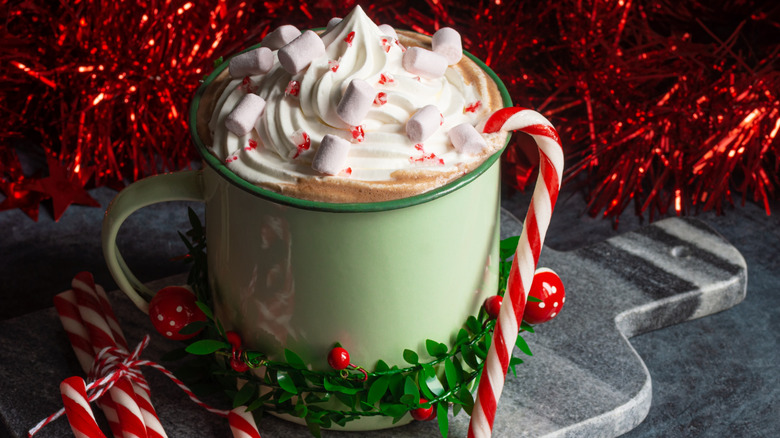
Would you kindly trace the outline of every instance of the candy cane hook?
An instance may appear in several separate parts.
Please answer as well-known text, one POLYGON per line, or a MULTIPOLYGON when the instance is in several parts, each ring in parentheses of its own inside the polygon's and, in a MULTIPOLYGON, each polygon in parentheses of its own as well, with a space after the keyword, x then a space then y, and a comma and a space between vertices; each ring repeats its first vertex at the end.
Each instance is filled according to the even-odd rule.
POLYGON ((508 280, 507 290, 497 320, 490 348, 485 362, 469 427, 468 438, 485 438, 491 436, 498 401, 502 392, 509 363, 536 267, 560 188, 564 162, 562 147, 558 134, 549 121, 537 112, 523 108, 504 108, 494 113, 476 127, 479 132, 486 133, 520 131, 532 136, 538 146, 540 157, 540 167, 536 185, 524 223, 523 230, 516 249, 508 280))

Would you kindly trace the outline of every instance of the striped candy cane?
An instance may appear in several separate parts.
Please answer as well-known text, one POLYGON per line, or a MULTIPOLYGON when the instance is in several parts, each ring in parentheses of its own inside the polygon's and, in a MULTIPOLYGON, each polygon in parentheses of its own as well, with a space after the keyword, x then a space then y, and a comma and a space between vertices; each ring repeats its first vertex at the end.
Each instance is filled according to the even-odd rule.
MULTIPOLYGON (((75 292, 70 290, 56 295, 53 301, 63 327, 66 332, 78 361, 86 374, 90 371, 95 358, 93 349, 87 329, 82 320, 79 312, 75 292)), ((116 438, 122 438, 123 434, 114 402, 109 398, 104 398, 97 401, 109 424, 112 434, 116 438)), ((30 436, 37 432, 37 428, 30 431, 30 436)))
POLYGON ((94 415, 87 400, 86 387, 84 380, 79 377, 76 376, 65 379, 60 385, 60 389, 66 413, 72 430, 76 438, 105 438, 105 436, 97 425, 94 415))
POLYGON ((498 316, 489 352, 485 361, 469 426, 468 438, 483 438, 491 436, 498 401, 502 392, 506 374, 535 270, 552 213, 559 191, 564 163, 562 147, 558 134, 551 124, 541 114, 528 109, 515 107, 498 110, 477 126, 477 130, 484 133, 506 132, 518 130, 532 136, 538 146, 540 157, 539 174, 509 275, 506 294, 498 316))
POLYGON ((119 378, 109 392, 110 397, 114 401, 124 434, 124 438, 147 438, 146 428, 140 408, 136 400, 136 397, 132 382, 127 378, 119 378))
MULTIPOLYGON (((148 438, 168 438, 156 412, 151 402, 151 392, 148 384, 142 374, 138 373, 137 377, 133 381, 133 388, 135 392, 135 399, 140 409, 147 432, 148 438)), ((94 279, 89 275, 88 280, 94 287, 94 293, 97 298, 105 320, 111 331, 112 336, 119 347, 129 350, 129 346, 110 303, 103 287, 94 283, 94 279)))
MULTIPOLYGON (((96 355, 103 349, 109 347, 116 347, 120 345, 114 337, 115 330, 113 330, 106 317, 97 294, 94 280, 91 274, 87 272, 81 272, 75 276, 72 282, 72 287, 76 297, 78 310, 82 321, 88 332, 93 350, 96 355)), ((128 378, 125 382, 117 382, 109 391, 110 397, 115 406, 116 414, 123 433, 123 438, 148 438, 147 429, 132 383, 128 378)), ((159 434, 153 433, 153 438, 160 438, 159 434)))
POLYGON ((246 411, 246 406, 239 406, 229 412, 228 417, 229 425, 234 438, 261 438, 259 433, 252 413, 246 411))

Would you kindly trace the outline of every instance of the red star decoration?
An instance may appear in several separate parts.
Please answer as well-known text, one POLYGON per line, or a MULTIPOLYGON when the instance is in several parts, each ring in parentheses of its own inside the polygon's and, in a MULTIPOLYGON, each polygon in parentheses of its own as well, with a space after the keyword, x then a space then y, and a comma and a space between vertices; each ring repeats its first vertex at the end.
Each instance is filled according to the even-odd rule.
POLYGON ((74 173, 67 175, 65 170, 57 159, 51 157, 47 157, 47 161, 49 169, 49 176, 45 178, 38 180, 31 184, 30 188, 39 191, 52 198, 54 220, 57 222, 69 205, 74 204, 99 207, 100 203, 90 196, 84 188, 84 185, 94 171, 94 167, 82 168, 80 172, 74 173))
POLYGON ((44 194, 34 190, 30 190, 29 184, 21 181, 13 182, 0 182, 0 190, 7 196, 0 204, 0 211, 8 210, 18 208, 33 220, 37 222, 39 213, 39 203, 47 197, 44 194))

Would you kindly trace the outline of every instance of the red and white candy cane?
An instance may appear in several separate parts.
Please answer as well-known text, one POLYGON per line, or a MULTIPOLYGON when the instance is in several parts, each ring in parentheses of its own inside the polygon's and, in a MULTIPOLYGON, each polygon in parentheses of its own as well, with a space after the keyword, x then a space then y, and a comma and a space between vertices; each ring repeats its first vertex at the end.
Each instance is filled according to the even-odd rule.
MULTIPOLYGON (((75 292, 70 290, 56 295, 53 301, 61 322, 68 336, 75 354, 84 372, 89 372, 95 359, 95 354, 90 339, 89 333, 81 318, 78 308, 75 292)), ((106 417, 114 437, 123 438, 122 428, 118 419, 114 402, 109 398, 99 399, 98 404, 106 417)), ((28 435, 32 436, 38 430, 33 428, 28 435)))
MULTIPOLYGON (((89 335, 93 350, 96 355, 104 348, 117 347, 127 350, 127 342, 111 310, 109 317, 106 311, 106 306, 101 301, 97 286, 92 275, 87 272, 81 272, 75 276, 72 282, 72 287, 76 297, 79 314, 84 325, 89 335)), ((123 432, 123 436, 134 436, 142 438, 163 438, 167 437, 152 405, 145 399, 136 394, 135 386, 142 385, 142 391, 148 392, 148 386, 142 376, 132 380, 126 378, 124 382, 120 381, 109 390, 110 397, 114 403, 118 420, 123 432)))
POLYGON ((233 437, 234 438, 261 438, 252 413, 247 411, 245 406, 239 406, 229 412, 228 416, 229 424, 233 437))
POLYGON ((93 413, 90 407, 86 392, 86 386, 84 380, 79 377, 76 376, 65 379, 60 385, 60 390, 62 397, 66 414, 68 418, 71 428, 76 438, 106 438, 102 432, 97 424, 93 413))
MULTIPOLYGON (((134 380, 133 388, 136 396, 135 398, 141 411, 149 438, 162 438, 167 437, 157 414, 151 402, 151 394, 149 386, 142 374, 138 373, 138 378, 134 380)), ((106 321, 111 330, 112 335, 117 345, 122 348, 129 351, 129 345, 125 337, 103 287, 95 283, 90 275, 90 279, 94 285, 94 290, 106 321)))
POLYGON ((564 161, 562 147, 558 134, 551 124, 541 114, 528 109, 515 107, 498 110, 477 126, 477 130, 483 133, 518 131, 531 135, 537 145, 540 156, 539 174, 509 275, 507 289, 497 320, 488 354, 485 361, 469 426, 468 438, 483 438, 491 436, 498 401, 502 392, 507 370, 521 321, 536 266, 560 187, 564 161))

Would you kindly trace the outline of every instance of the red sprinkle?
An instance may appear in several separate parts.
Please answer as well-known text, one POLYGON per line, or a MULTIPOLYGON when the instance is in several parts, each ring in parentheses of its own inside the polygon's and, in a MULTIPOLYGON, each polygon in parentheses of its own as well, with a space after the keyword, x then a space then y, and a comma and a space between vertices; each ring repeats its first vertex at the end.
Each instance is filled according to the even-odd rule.
POLYGON ((442 126, 444 122, 444 118, 443 114, 440 113, 440 126, 442 126))
POLYGON ((251 93, 255 91, 255 88, 252 86, 251 81, 249 76, 245 76, 242 81, 241 86, 240 84, 239 88, 248 93, 251 93))
POLYGON ((381 41, 381 43, 386 53, 389 53, 391 46, 392 48, 392 43, 386 38, 382 38, 381 41))
POLYGON ((405 52, 407 49, 401 44, 399 40, 396 39, 395 42, 400 48, 402 52, 405 52))
POLYGON ((297 131, 292 135, 292 139, 296 144, 296 151, 292 157, 293 160, 299 157, 303 151, 309 150, 311 145, 311 140, 309 135, 304 131, 297 131))
POLYGON ((373 105, 377 106, 381 106, 387 103, 387 94, 383 92, 379 92, 376 96, 373 102, 373 105))
POLYGON ((285 90, 285 95, 298 96, 300 91, 300 85, 298 81, 294 80, 293 80, 288 83, 288 84, 285 90))
POLYGON ((350 47, 351 47, 355 36, 355 32, 353 31, 351 32, 350 32, 344 40, 346 42, 347 42, 350 47))
MULTIPOLYGON (((410 157, 409 160, 413 163, 418 163, 426 165, 444 165, 444 160, 438 157, 434 153, 430 153, 430 154, 415 158, 416 157, 410 157)), ((414 147, 417 148, 418 144, 414 147)), ((421 146, 423 145, 418 145, 421 146)))
POLYGON ((339 60, 329 60, 328 63, 330 70, 335 73, 338 69, 340 65, 340 64, 339 60))
POLYGON ((464 112, 470 112, 475 113, 481 105, 481 101, 477 101, 465 107, 464 112))
POLYGON ((365 136, 364 129, 362 125, 360 125, 352 127, 351 132, 353 140, 353 142, 359 143, 364 141, 365 140, 365 136))
POLYGON ((343 176, 351 176, 352 172, 352 171, 351 167, 349 167, 344 169, 339 173, 343 176))
POLYGON ((257 141, 253 139, 249 139, 248 144, 249 142, 249 146, 248 149, 256 149, 258 144, 257 145, 257 141))
POLYGON ((444 165, 444 160, 436 156, 435 153, 426 154, 423 143, 414 144, 414 148, 424 154, 420 157, 409 157, 410 162, 414 163, 418 163, 426 165, 434 165, 432 164, 440 165, 444 165))
POLYGON ((386 84, 394 84, 395 82, 394 78, 388 73, 383 73, 381 74, 380 75, 379 84, 385 85, 386 84))

